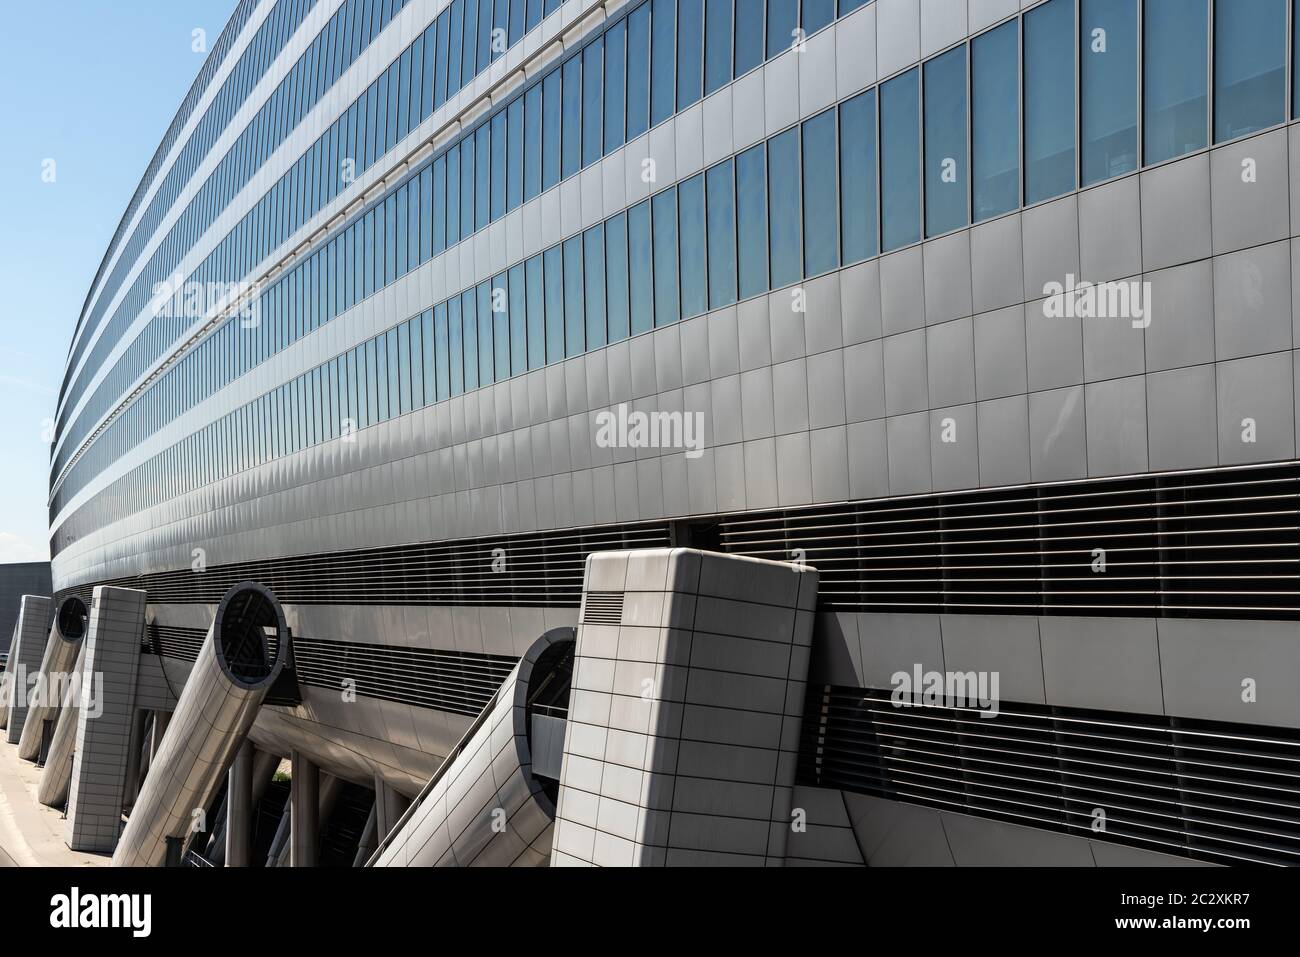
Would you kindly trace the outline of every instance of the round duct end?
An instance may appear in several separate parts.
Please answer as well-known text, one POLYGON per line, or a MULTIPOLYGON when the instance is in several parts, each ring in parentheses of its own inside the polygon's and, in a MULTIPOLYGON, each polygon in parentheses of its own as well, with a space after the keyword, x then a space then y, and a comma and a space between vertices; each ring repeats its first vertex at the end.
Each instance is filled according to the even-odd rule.
POLYGON ((87 631, 88 615, 88 610, 84 602, 78 596, 68 596, 60 603, 56 617, 56 631, 63 640, 69 642, 76 642, 81 640, 87 631))
POLYGON ((213 626, 214 649, 218 663, 227 677, 237 686, 246 690, 258 690, 268 687, 275 681, 284 665, 288 651, 288 628, 281 605, 269 589, 257 582, 242 582, 231 587, 219 604, 213 626))

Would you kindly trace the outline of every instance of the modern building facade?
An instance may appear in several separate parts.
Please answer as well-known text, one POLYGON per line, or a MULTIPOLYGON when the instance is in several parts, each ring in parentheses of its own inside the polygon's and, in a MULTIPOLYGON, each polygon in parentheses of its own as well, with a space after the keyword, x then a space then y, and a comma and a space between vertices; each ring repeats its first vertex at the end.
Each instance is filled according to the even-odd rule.
MULTIPOLYGON (((445 778, 480 730, 522 720, 500 689, 524 687, 542 635, 578 628, 573 700, 550 705, 567 722, 555 796, 525 801, 552 816, 510 845, 462 853, 445 833, 434 860, 575 863, 1294 863, 1300 855, 1300 640, 1295 243, 1300 231, 1298 12, 1281 0, 242 0, 159 148, 86 296, 60 394, 49 500, 55 596, 144 593, 142 655, 161 679, 121 753, 134 762, 183 697, 223 596, 247 580, 273 591, 292 637, 293 695, 268 694, 247 734, 257 753, 293 759, 299 823, 328 833, 285 841, 271 818, 268 861, 420 860, 405 826, 447 827, 424 803, 456 786, 445 778), (645 740, 637 794, 604 791, 631 727, 575 710, 618 702, 623 645, 599 652, 599 628, 647 628, 629 608, 703 609, 706 592, 737 615, 654 626, 693 634, 687 661, 641 657, 664 674, 692 674, 649 736, 680 757, 674 774, 653 774, 645 740), (818 572, 815 608, 766 602, 740 585, 592 585, 604 552, 760 558, 818 572), (729 740, 707 721, 691 734, 692 707, 767 715, 729 740), (763 623, 788 613, 793 624, 774 637, 763 623), (816 616, 802 652, 801 614, 816 616)), ((246 753, 231 772, 270 799, 246 753)), ((122 801, 149 778, 133 767, 122 801)))
POLYGON ((21 562, 0 565, 0 640, 7 640, 2 636, 12 636, 17 621, 21 598, 24 594, 47 595, 51 593, 52 582, 50 562, 21 562))

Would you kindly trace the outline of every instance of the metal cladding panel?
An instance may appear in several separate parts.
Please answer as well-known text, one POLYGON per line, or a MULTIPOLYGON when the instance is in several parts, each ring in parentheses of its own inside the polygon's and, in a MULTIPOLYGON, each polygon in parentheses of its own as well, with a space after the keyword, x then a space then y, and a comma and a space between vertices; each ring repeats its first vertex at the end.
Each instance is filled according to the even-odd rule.
MULTIPOLYGON (((65 707, 60 709, 37 793, 38 800, 44 805, 54 807, 62 805, 67 797, 71 774, 77 729, 77 707, 65 707)), ((73 672, 85 680, 84 671, 86 645, 84 641, 79 643, 73 672)))

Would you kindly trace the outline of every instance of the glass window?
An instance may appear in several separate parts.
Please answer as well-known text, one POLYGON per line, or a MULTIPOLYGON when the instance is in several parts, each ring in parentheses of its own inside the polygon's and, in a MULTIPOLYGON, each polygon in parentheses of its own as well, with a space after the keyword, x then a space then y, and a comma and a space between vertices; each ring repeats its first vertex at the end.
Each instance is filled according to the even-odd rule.
POLYGON ((461 310, 462 302, 460 296, 454 296, 448 302, 448 342, 450 361, 450 389, 453 396, 462 394, 464 390, 464 367, 462 341, 463 334, 461 310))
POLYGON ((678 185, 680 252, 681 299, 682 317, 691 317, 705 313, 708 308, 707 281, 707 260, 704 174, 698 174, 678 185))
POLYGON ((510 345, 511 334, 508 277, 504 273, 492 280, 491 299, 493 330, 493 353, 495 367, 493 377, 496 381, 502 381, 511 376, 510 345))
POLYGON ((460 238, 461 207, 460 196, 461 190, 460 149, 454 146, 446 153, 447 167, 447 209, 446 216, 447 246, 450 247, 459 242, 460 238))
POLYGON ((651 24, 653 33, 651 53, 653 58, 650 74, 651 92, 650 125, 655 126, 674 113, 675 79, 674 49, 676 41, 676 0, 651 0, 652 10, 651 24))
POLYGON ((464 34, 463 55, 461 76, 463 84, 468 85, 477 72, 476 64, 477 44, 479 20, 478 11, 479 0, 467 0, 464 15, 464 34))
MULTIPOLYGON (((377 421, 384 422, 395 415, 397 403, 393 401, 397 374, 395 356, 390 364, 390 346, 395 354, 395 337, 390 334, 380 335, 375 341, 377 365, 376 379, 377 393, 377 421)), ((300 377, 299 382, 303 381, 300 377)))
POLYGON ((655 326, 663 326, 678 321, 680 316, 678 261, 677 206, 676 189, 670 188, 652 197, 654 274, 655 326))
POLYGON ((650 4, 644 3, 627 17, 627 45, 626 136, 629 141, 646 132, 649 124, 650 17, 650 4))
POLYGON ((603 68, 604 46, 602 39, 598 38, 583 50, 583 96, 582 117, 583 133, 582 166, 587 166, 603 156, 603 135, 602 131, 603 109, 603 68))
POLYGON ((1292 12, 1292 118, 1300 118, 1300 70, 1296 68, 1300 61, 1300 0, 1295 0, 1292 12))
POLYGON ((918 241, 920 237, 920 189, 919 94, 918 71, 914 69, 884 84, 880 89, 881 181, 889 186, 882 190, 882 226, 883 246, 886 251, 918 241))
POLYGON ((539 253, 526 262, 527 331, 528 369, 536 369, 546 365, 546 340, 544 276, 542 257, 539 253))
POLYGON ((974 220, 978 221, 1010 211, 1019 205, 1019 101, 1018 86, 1019 40, 1017 23, 1010 22, 973 40, 971 44, 973 200, 974 220))
POLYGON ((733 160, 728 160, 709 169, 706 174, 709 309, 717 309, 737 301, 735 184, 733 160))
POLYGON ((607 341, 606 318, 605 239, 603 225, 597 225, 585 231, 583 238, 584 265, 583 270, 585 291, 584 300, 586 319, 586 349, 595 349, 605 345, 607 341))
POLYGON ((445 102, 447 94, 447 74, 449 27, 450 14, 445 10, 437 19, 437 40, 436 67, 434 77, 434 109, 440 108, 445 102))
POLYGON ((1137 5, 1128 0, 1081 0, 1080 55, 1081 75, 1082 177, 1084 186, 1135 170, 1137 166, 1137 5))
POLYGON ((525 0, 509 0, 508 46, 512 47, 521 39, 525 31, 525 13, 526 5, 525 0))
POLYGON ((733 75, 738 78, 760 64, 764 61, 764 23, 765 19, 764 6, 765 0, 735 0, 734 71, 733 75))
POLYGON ((627 215, 630 301, 631 305, 631 331, 633 335, 649 330, 654 324, 654 295, 652 258, 654 251, 651 235, 650 201, 646 200, 629 209, 627 215))
POLYGON ((1215 4, 1214 41, 1215 109, 1215 141, 1220 142, 1242 136, 1281 123, 1285 117, 1287 11, 1285 0, 1234 0, 1215 4))
POLYGON ((801 213, 800 208, 802 192, 801 185, 799 130, 795 128, 778 135, 768 141, 768 176, 769 252, 772 288, 776 288, 797 282, 803 278, 801 213))
POLYGON ((437 400, 446 400, 450 395, 449 323, 447 303, 436 305, 434 312, 435 370, 437 400))
POLYGON ((433 325, 433 310, 426 310, 422 317, 422 353, 421 366, 422 367, 424 404, 432 404, 435 400, 435 360, 434 355, 435 347, 433 325))
POLYGON ((799 0, 768 0, 767 23, 767 39, 766 56, 770 59, 792 48, 796 37, 797 19, 799 0))
POLYGON ((397 276, 405 275, 408 270, 408 213, 408 190, 405 186, 398 191, 396 206, 396 260, 395 267, 397 276))
POLYGON ((838 191, 836 124, 836 110, 830 109, 804 122, 802 126, 804 255, 805 276, 814 276, 839 266, 838 191))
POLYGON ((475 165, 476 171, 474 188, 475 230, 486 228, 490 220, 491 163, 490 134, 490 125, 484 122, 478 129, 475 135, 475 165))
POLYGON ((730 82, 732 78, 733 10, 733 0, 705 0, 705 38, 704 93, 708 95, 730 82))
POLYGON ((507 109, 506 187, 506 201, 508 211, 517 208, 523 202, 523 165, 524 149, 523 126, 523 98, 516 98, 507 109))
POLYGON ((703 41, 704 37, 703 0, 678 0, 677 23, 677 85, 676 108, 679 112, 701 99, 703 71, 703 41))
POLYGON ((466 392, 476 389, 479 385, 478 322, 476 293, 473 288, 461 294, 461 303, 463 334, 462 339, 464 374, 464 388, 466 392))
POLYGON ((543 257, 545 278, 546 318, 546 361, 550 363, 562 360, 565 354, 564 298, 563 275, 563 254, 562 247, 556 246, 544 252, 543 257))
POLYGON ((802 0, 801 11, 802 27, 806 35, 810 35, 826 26, 834 20, 836 15, 836 0, 802 0))
POLYGON ((446 185, 447 179, 447 157, 440 157, 433 163, 433 210, 432 233, 432 251, 434 255, 440 254, 446 247, 447 219, 446 185))
POLYGON ((565 63, 563 69, 562 178, 566 178, 577 172, 581 165, 582 125, 582 56, 574 56, 565 63))
POLYGON ((767 180, 765 147, 761 143, 738 155, 735 160, 736 176, 739 298, 745 299, 766 291, 769 287, 767 244, 768 229, 766 196, 767 180))
POLYGON ((966 225, 968 204, 967 192, 966 67, 966 48, 961 46, 927 62, 924 67, 925 125, 925 191, 927 235, 933 236, 966 225))
POLYGON ((506 210, 506 152, 507 140, 506 131, 507 111, 500 111, 492 118, 490 143, 491 151, 490 219, 495 220, 504 215, 506 210))
POLYGON ((621 212, 605 223, 606 281, 606 290, 608 341, 612 343, 627 338, 630 332, 628 257, 627 215, 621 212))
POLYGON ((1031 204, 1065 193, 1075 187, 1075 137, 1074 0, 1049 0, 1024 16, 1025 138, 1025 203, 1031 204))
POLYGON ((432 166, 425 165, 418 179, 418 198, 419 202, 418 213, 411 216, 412 244, 418 251, 417 255, 419 264, 425 262, 430 258, 431 252, 429 241, 429 228, 432 221, 432 166))
POLYGON ((1144 163, 1156 163, 1205 147, 1207 143, 1207 78, 1208 10, 1205 0, 1146 0, 1144 7, 1143 52, 1144 96, 1144 163))
POLYGON ((585 349, 584 285, 583 270, 583 238, 578 234, 563 243, 564 272, 565 356, 572 357, 581 354, 585 349))
POLYGON ((509 272, 508 304, 511 342, 509 351, 511 375, 517 375, 527 370, 528 364, 527 302, 525 292, 524 266, 520 264, 512 267, 509 272))
POLYGON ((404 414, 412 410, 411 348, 410 322, 398 326, 396 338, 390 335, 390 339, 395 338, 397 347, 396 362, 398 373, 398 405, 400 414, 404 414))
POLYGON ((609 152, 623 145, 626 125, 625 104, 627 19, 621 19, 605 33, 604 146, 604 152, 609 152))
POLYGON ((857 262, 877 254, 877 240, 876 119, 875 90, 870 90, 840 105, 840 182, 842 259, 845 264, 857 262))
POLYGON ((560 175, 561 139, 561 75, 558 69, 552 71, 542 83, 542 119, 543 123, 542 138, 542 190, 548 189, 559 181, 560 175))
POLYGON ((541 151, 542 129, 541 106, 541 87, 535 85, 524 94, 523 143, 523 197, 526 202, 537 196, 541 190, 541 151))
POLYGON ((450 34, 448 65, 448 80, 447 91, 449 97, 459 91, 462 85, 461 72, 463 41, 464 0, 453 0, 451 7, 450 34))
POLYGON ((493 352, 495 337, 494 329, 495 315, 493 308, 491 282, 485 281, 477 287, 478 305, 477 317, 478 321, 478 381, 480 386, 491 384, 494 380, 495 362, 493 352))

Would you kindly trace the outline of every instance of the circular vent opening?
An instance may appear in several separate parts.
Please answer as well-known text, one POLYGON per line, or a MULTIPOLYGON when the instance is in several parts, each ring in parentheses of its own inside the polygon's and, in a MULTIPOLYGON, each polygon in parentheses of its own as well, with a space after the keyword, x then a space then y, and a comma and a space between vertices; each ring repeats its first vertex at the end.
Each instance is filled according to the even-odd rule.
POLYGON ((70 596, 60 604, 57 615, 57 631, 65 641, 78 641, 84 636, 87 626, 88 612, 85 604, 79 597, 70 596))

